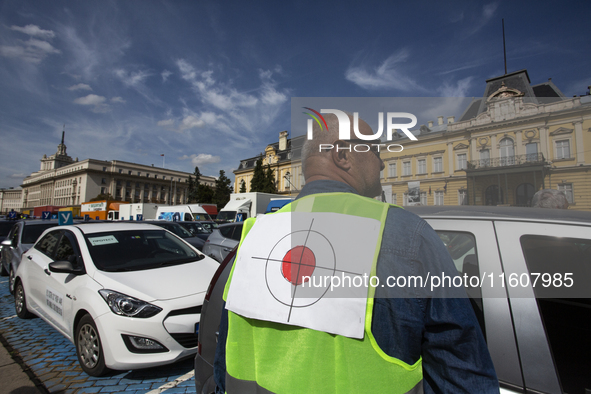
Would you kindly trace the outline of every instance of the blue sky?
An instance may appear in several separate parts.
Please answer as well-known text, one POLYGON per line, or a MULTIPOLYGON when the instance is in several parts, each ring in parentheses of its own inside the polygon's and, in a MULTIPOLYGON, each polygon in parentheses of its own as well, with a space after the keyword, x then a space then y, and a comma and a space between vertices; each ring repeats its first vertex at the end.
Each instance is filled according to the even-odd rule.
POLYGON ((203 174, 216 176, 222 168, 230 176, 241 160, 259 154, 268 143, 276 142, 280 130, 290 130, 290 102, 292 97, 475 97, 482 96, 486 79, 504 74, 501 19, 505 19, 508 71, 527 69, 534 85, 551 79, 568 96, 585 94, 591 82, 591 35, 588 30, 591 2, 502 1, 492 2, 464 1, 451 2, 433 1, 398 2, 386 1, 161 1, 50 1, 2 0, 0 6, 0 187, 18 187, 25 176, 39 169, 39 158, 55 153, 65 123, 68 155, 82 159, 123 160, 162 167, 161 154, 165 154, 165 167, 190 172, 198 165, 203 174))

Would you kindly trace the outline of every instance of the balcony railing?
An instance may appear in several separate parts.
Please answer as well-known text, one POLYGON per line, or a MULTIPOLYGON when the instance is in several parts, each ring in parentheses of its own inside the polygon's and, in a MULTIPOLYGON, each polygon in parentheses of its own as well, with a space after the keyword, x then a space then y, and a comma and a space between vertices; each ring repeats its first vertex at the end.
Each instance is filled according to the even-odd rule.
POLYGON ((528 154, 504 157, 499 158, 487 159, 475 160, 467 162, 467 170, 471 170, 489 168, 499 167, 520 165, 527 164, 540 164, 544 162, 544 157, 542 153, 538 153, 536 154, 528 154))

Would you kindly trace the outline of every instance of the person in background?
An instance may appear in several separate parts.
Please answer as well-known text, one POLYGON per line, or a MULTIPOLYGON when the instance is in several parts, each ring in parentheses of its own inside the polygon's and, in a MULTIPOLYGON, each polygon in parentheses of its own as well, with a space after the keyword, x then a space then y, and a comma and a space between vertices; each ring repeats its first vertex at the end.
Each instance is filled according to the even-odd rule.
POLYGON ((566 195, 561 191, 553 189, 543 189, 537 192, 536 192, 532 199, 532 207, 539 208, 568 209, 569 205, 566 195))

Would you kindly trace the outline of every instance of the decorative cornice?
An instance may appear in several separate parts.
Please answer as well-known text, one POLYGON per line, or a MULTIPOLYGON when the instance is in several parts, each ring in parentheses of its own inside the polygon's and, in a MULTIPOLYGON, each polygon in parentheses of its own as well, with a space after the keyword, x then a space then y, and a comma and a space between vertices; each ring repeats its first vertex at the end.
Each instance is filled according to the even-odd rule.
POLYGON ((556 130, 550 133, 549 135, 552 136, 560 135, 569 134, 573 133, 574 129, 564 128, 566 127, 561 127, 556 130))

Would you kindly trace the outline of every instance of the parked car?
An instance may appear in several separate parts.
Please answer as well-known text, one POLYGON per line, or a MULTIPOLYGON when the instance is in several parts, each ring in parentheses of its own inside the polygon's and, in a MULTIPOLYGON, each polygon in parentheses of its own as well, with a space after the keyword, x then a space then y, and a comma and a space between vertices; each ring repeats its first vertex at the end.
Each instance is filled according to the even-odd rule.
POLYGON ((20 263, 23 253, 27 251, 37 240, 42 233, 47 229, 53 227, 58 226, 58 220, 53 220, 49 221, 43 220, 24 220, 13 223, 13 227, 5 240, 1 242, 2 248, 2 256, 1 258, 2 270, 8 272, 9 278, 9 290, 11 294, 14 292, 14 282, 15 274, 20 263))
POLYGON ((155 220, 153 221, 141 221, 141 223, 145 223, 155 225, 170 231, 184 240, 189 243, 200 251, 202 251, 206 241, 193 234, 184 227, 177 222, 164 221, 160 220, 155 220))
POLYGON ((202 252, 220 262, 222 262, 229 252, 239 243, 242 231, 243 221, 221 225, 216 229, 214 229, 212 234, 208 237, 202 252))
MULTIPOLYGON (((591 282, 591 212, 527 208, 495 207, 424 207, 405 207, 422 217, 433 227, 447 247, 460 273, 475 280, 466 288, 489 348, 503 393, 584 393, 591 388, 591 300, 589 286, 591 282)), ((195 380, 197 393, 211 393, 215 387, 213 380, 213 362, 223 302, 221 297, 234 259, 234 253, 230 253, 219 267, 209 287, 203 304, 198 354, 195 359, 195 380)))
POLYGON ((199 326, 201 308, 207 287, 219 264, 173 234, 159 227, 140 223, 98 223, 56 227, 46 230, 32 248, 24 254, 15 276, 15 310, 20 319, 36 314, 74 343, 80 365, 85 372, 92 376, 100 376, 110 369, 123 370, 150 367, 171 363, 191 355, 197 351, 196 332, 199 326))
MULTIPOLYGON (((5 240, 8 236, 10 231, 14 225, 14 221, 0 220, 0 242, 5 240)), ((0 275, 4 276, 8 275, 8 271, 6 270, 4 265, 0 265, 0 275)), ((2 248, 0 248, 0 260, 2 257, 2 248)))
POLYGON ((212 230, 202 224, 204 222, 190 221, 183 222, 177 222, 187 230, 193 235, 198 237, 206 241, 210 234, 211 236, 212 230))

